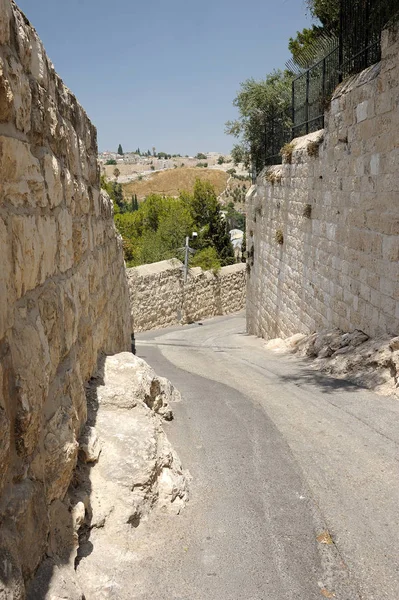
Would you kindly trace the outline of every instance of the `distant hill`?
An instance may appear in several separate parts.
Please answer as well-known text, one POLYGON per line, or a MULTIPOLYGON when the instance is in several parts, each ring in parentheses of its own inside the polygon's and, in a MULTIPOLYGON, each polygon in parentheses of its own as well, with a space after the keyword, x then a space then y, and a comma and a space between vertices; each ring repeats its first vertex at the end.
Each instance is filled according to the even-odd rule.
POLYGON ((221 170, 201 168, 187 168, 181 167, 174 169, 169 169, 146 176, 141 180, 136 180, 122 185, 125 198, 130 199, 133 194, 137 194, 137 198, 140 200, 153 193, 167 196, 178 197, 181 191, 185 191, 192 192, 197 178, 210 181, 214 187, 218 196, 225 190, 229 175, 225 172, 221 170))

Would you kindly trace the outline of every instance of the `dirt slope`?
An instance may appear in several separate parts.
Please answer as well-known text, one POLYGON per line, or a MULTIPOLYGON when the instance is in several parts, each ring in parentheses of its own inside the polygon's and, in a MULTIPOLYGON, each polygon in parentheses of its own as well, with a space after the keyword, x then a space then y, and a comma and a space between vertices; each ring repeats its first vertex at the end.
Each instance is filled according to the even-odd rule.
POLYGON ((226 172, 214 169, 196 168, 178 168, 155 173, 148 177, 140 181, 136 180, 127 184, 123 184, 123 190, 125 198, 130 199, 132 194, 136 194, 139 200, 143 199, 150 194, 154 193, 177 197, 181 191, 185 191, 192 192, 196 179, 206 180, 210 181, 215 188, 217 195, 221 194, 225 189, 229 176, 226 172))

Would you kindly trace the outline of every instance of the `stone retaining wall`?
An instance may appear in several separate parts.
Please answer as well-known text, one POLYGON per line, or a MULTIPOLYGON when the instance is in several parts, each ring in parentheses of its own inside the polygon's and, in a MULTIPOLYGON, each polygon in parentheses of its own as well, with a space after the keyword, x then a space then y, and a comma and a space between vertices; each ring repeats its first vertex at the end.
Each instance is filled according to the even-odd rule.
POLYGON ((245 282, 246 276, 245 265, 241 263, 222 268, 216 275, 210 271, 204 271, 200 268, 190 269, 187 281, 184 285, 183 272, 183 264, 177 259, 127 269, 134 331, 138 332, 192 322, 211 317, 241 311, 245 306, 245 282))
POLYGON ((0 598, 24 598, 25 582, 31 579, 46 551, 50 529, 56 525, 56 502, 65 496, 76 463, 81 429, 86 420, 85 384, 94 373, 99 352, 111 353, 129 349, 130 325, 129 303, 121 244, 113 224, 112 204, 107 196, 100 194, 96 131, 77 101, 55 72, 35 31, 12 1, 0 0, 0 390, 0 598))
POLYGON ((344 83, 336 92, 326 116, 326 129, 294 141, 292 157, 288 156, 283 165, 264 170, 247 196, 247 245, 250 257, 247 296, 248 332, 268 338, 283 337, 299 332, 307 333, 325 328, 339 327, 346 332, 358 328, 372 336, 399 333, 399 175, 399 35, 397 30, 384 32, 381 62, 344 83))

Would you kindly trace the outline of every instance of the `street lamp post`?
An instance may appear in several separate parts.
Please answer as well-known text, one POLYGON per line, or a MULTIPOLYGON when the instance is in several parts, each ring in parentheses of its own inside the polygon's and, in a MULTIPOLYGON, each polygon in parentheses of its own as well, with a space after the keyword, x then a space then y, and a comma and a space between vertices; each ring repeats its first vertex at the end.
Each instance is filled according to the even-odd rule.
MULTIPOLYGON (((194 253, 195 251, 194 249, 190 248, 189 243, 190 238, 191 237, 187 236, 185 241, 185 245, 184 249, 185 253, 184 264, 184 283, 188 282, 187 281, 188 273, 189 253, 194 253)), ((192 232, 192 239, 194 239, 198 236, 197 232, 192 232)))

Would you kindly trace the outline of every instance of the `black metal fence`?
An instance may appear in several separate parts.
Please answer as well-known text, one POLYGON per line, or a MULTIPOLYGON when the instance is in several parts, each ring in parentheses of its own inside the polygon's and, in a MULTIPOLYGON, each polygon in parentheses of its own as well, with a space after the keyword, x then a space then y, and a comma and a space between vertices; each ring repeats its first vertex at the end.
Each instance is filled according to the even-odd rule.
POLYGON ((331 49, 328 54, 293 80, 292 89, 292 119, 293 123, 292 132, 293 137, 300 136, 324 127, 324 113, 331 99, 334 90, 343 79, 364 69, 379 61, 381 57, 381 34, 384 28, 399 15, 399 0, 340 0, 340 17, 338 29, 338 35, 331 34, 331 49))
POLYGON ((253 180, 265 166, 279 164, 282 162, 281 150, 284 145, 292 140, 292 122, 289 107, 285 111, 268 114, 259 113, 258 119, 254 119, 254 125, 256 128, 256 135, 253 136, 253 142, 251 150, 253 180))
POLYGON ((293 79, 291 109, 269 114, 260 111, 252 117, 253 132, 251 153, 252 159, 252 173, 254 181, 264 166, 282 163, 281 148, 294 138, 324 128, 324 114, 330 103, 334 90, 344 78, 357 73, 379 61, 381 57, 381 32, 399 16, 399 0, 340 0, 340 14, 339 21, 332 32, 323 32, 304 58, 306 63, 300 65, 291 61, 286 66, 291 72, 302 71, 293 79), (322 57, 309 68, 304 68, 314 56, 322 57))
POLYGON ((307 134, 312 131, 316 131, 324 127, 324 113, 333 92, 340 80, 338 67, 339 63, 339 48, 337 44, 326 56, 293 80, 292 89, 292 138, 307 134))

